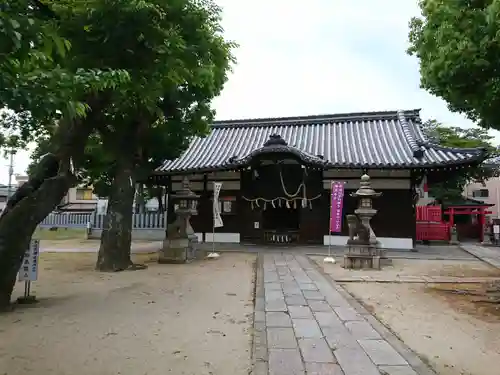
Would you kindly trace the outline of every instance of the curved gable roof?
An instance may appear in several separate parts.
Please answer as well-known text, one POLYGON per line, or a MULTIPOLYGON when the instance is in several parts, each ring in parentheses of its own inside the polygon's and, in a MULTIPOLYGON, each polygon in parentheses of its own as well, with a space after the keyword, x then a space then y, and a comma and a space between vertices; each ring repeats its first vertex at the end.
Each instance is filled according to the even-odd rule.
POLYGON ((236 161, 244 158, 261 149, 266 141, 273 135, 279 135, 292 148, 303 154, 319 159, 326 168, 423 168, 470 163, 483 160, 487 154, 485 149, 462 149, 448 148, 428 143, 420 128, 421 120, 419 114, 420 110, 402 111, 374 112, 295 117, 221 121, 215 122, 207 136, 194 138, 187 149, 179 158, 165 162, 155 173, 159 174, 217 170, 239 167, 236 161))

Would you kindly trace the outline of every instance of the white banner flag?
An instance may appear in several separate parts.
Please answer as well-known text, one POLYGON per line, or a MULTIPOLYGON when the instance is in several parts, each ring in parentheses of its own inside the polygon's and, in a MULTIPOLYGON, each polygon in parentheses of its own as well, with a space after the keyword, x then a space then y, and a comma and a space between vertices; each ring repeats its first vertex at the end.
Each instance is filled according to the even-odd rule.
POLYGON ((214 186, 213 207, 213 224, 214 228, 223 227, 223 223, 220 210, 219 207, 219 195, 222 187, 222 183, 220 182, 214 182, 214 186))

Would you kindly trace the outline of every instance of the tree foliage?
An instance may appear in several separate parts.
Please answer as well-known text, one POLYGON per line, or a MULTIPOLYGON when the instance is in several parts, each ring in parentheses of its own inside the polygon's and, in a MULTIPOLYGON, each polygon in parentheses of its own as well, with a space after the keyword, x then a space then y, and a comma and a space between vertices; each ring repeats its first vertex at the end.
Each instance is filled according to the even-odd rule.
MULTIPOLYGON (((486 129, 477 127, 470 128, 450 127, 445 126, 435 120, 429 120, 423 124, 422 129, 427 138, 433 143, 452 148, 471 148, 484 147, 488 151, 489 155, 493 157, 499 154, 498 150, 492 143, 493 138, 486 129)), ((459 169, 443 182, 431 184, 429 194, 439 201, 453 201, 461 198, 466 184, 470 182, 483 182, 489 178, 498 176, 498 169, 494 169, 484 165, 477 165, 469 168, 459 169)))
POLYGON ((479 123, 481 127, 500 129, 500 68, 500 0, 455 1, 439 0, 420 0, 422 16, 411 19, 409 36, 410 42, 409 53, 417 57, 420 63, 421 87, 433 94, 444 99, 448 104, 450 110, 464 114, 470 119, 479 123))

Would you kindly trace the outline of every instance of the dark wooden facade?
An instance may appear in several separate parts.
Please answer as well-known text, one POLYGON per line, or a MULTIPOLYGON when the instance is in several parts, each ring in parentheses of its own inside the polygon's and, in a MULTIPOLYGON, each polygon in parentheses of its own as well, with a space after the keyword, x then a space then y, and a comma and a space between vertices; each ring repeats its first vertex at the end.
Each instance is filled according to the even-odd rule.
MULTIPOLYGON (((272 243, 285 244, 320 245, 324 244, 324 236, 329 235, 330 197, 329 183, 332 179, 346 182, 343 213, 344 219, 341 232, 331 236, 348 236, 348 228, 344 216, 355 211, 357 204, 356 199, 350 196, 359 186, 360 177, 365 171, 352 169, 349 174, 341 171, 328 174, 328 171, 314 170, 308 171, 304 179, 307 198, 312 199, 305 208, 301 206, 301 201, 297 201, 297 208, 287 209, 283 201, 280 215, 295 215, 298 221, 297 228, 283 228, 278 234, 292 233, 293 237, 290 242, 269 239, 269 233, 275 232, 276 228, 266 227, 266 217, 273 208, 269 202, 264 209, 262 200, 258 207, 249 200, 258 197, 272 199, 284 196, 278 173, 270 165, 259 169, 257 179, 253 170, 245 170, 238 172, 221 172, 220 177, 216 174, 212 175, 191 175, 190 180, 193 191, 200 195, 198 206, 198 214, 192 217, 191 221, 194 231, 201 234, 203 239, 212 235, 212 186, 214 181, 222 182, 223 186, 220 195, 221 202, 231 200, 231 212, 222 212, 224 227, 214 229, 216 234, 239 234, 239 243, 266 244, 272 243)), ((376 171, 372 173, 373 186, 377 191, 382 192, 382 196, 374 200, 374 207, 379 211, 372 221, 374 230, 378 237, 401 238, 415 239, 415 216, 414 195, 415 187, 408 172, 400 171, 396 177, 391 177, 381 171, 376 171)), ((295 193, 302 180, 304 170, 298 164, 285 167, 283 175, 287 191, 295 193)), ((169 187, 169 191, 175 191, 182 176, 176 176, 169 187)), ((175 202, 169 201, 170 213, 175 202)), ((290 222, 290 218, 283 216, 282 220, 290 222)))

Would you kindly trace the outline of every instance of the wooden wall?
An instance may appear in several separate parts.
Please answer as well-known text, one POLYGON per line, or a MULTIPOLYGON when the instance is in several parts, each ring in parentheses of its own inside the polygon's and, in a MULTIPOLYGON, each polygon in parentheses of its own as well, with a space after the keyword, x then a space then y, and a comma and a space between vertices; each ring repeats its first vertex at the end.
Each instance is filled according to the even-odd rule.
MULTIPOLYGON (((241 242, 258 243, 262 241, 263 236, 261 231, 262 219, 262 209, 252 209, 250 203, 242 198, 243 195, 251 197, 260 189, 251 188, 255 180, 249 171, 240 172, 222 172, 205 175, 195 175, 189 176, 192 190, 201 195, 198 205, 198 214, 192 217, 191 221, 194 231, 200 233, 212 233, 212 209, 213 181, 219 181, 223 183, 223 188, 220 197, 235 197, 235 212, 231 214, 222 214, 224 227, 216 228, 216 233, 239 233, 241 242), (255 222, 260 223, 259 228, 255 228, 255 222)), ((415 238, 415 216, 409 176, 409 171, 381 171, 379 176, 373 178, 373 187, 379 192, 383 193, 381 197, 374 200, 374 207, 379 211, 372 221, 373 228, 378 237, 415 238)), ((341 235, 348 236, 348 231, 345 215, 353 213, 356 208, 356 200, 349 195, 359 187, 359 179, 356 175, 361 175, 361 171, 334 172, 311 171, 308 177, 307 188, 308 198, 321 193, 320 198, 312 202, 312 208, 301 208, 300 219, 300 238, 302 243, 309 244, 323 244, 323 236, 329 234, 330 179, 345 180, 346 186, 343 214, 344 218, 341 235)), ((180 188, 181 176, 174 176, 171 187, 174 192, 180 188)), ((169 199, 169 213, 173 211, 173 201, 169 199)), ((175 216, 169 214, 169 223, 175 216)))

